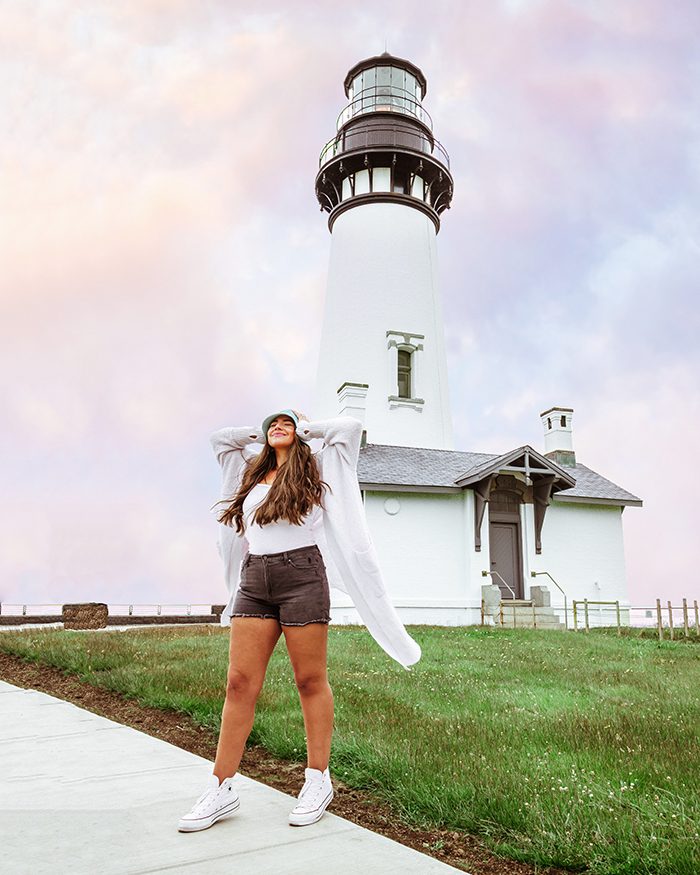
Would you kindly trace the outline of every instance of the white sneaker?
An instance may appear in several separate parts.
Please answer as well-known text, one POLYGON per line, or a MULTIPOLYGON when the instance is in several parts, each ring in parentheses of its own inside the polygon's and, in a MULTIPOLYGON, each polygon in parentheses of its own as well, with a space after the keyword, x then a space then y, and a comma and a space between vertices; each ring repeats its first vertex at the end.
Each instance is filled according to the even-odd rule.
POLYGON ((289 815, 289 824, 295 826, 301 826, 313 824, 320 819, 333 797, 333 790, 328 768, 324 772, 307 768, 305 772, 306 781, 299 795, 297 805, 289 815))
POLYGON ((238 795, 233 785, 233 778, 225 778, 220 785, 217 776, 211 775, 206 790, 197 801, 191 811, 179 820, 178 830, 182 832, 199 831, 210 827, 218 820, 234 812, 239 808, 240 802, 238 795))

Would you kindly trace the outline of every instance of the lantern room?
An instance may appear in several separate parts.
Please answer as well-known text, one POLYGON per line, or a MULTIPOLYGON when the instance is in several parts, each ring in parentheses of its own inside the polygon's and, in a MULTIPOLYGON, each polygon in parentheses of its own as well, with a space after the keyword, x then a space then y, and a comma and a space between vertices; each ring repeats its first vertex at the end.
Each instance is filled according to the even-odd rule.
POLYGON ((453 188, 448 154, 433 135, 431 119, 421 102, 427 91, 427 81, 421 70, 410 62, 386 53, 360 62, 349 71, 344 82, 345 92, 350 102, 338 116, 336 136, 325 145, 320 157, 320 167, 316 182, 316 194, 322 209, 330 213, 329 226, 331 231, 336 217, 349 208, 369 202, 386 201, 405 204, 427 213, 439 231, 439 215, 450 206, 453 188))
POLYGON ((432 128, 432 122, 420 103, 427 93, 427 82, 422 72, 410 62, 401 60, 385 53, 379 57, 366 60, 359 63, 348 72, 345 82, 345 92, 350 102, 339 118, 338 129, 347 121, 361 113, 389 111, 412 115, 432 128))

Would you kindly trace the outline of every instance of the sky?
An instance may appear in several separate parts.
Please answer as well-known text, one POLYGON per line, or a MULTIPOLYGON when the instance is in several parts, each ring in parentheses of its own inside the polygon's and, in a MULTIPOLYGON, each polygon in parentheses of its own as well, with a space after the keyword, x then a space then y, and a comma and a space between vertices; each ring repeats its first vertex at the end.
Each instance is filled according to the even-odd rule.
POLYGON ((0 14, 0 334, 0 602, 32 604, 92 600, 114 603, 222 603, 225 599, 212 506, 219 496, 219 472, 207 436, 221 426, 257 423, 277 405, 311 411, 331 235, 313 193, 319 155, 345 102, 343 79, 355 62, 388 50, 419 65, 428 79, 426 106, 438 138, 449 152, 456 191, 438 238, 456 449, 500 453, 525 444, 544 450, 540 412, 557 405, 574 408, 573 437, 578 460, 645 500, 622 514, 631 604, 700 598, 700 468, 689 463, 699 445, 700 7, 695 0, 445 0, 359 3, 210 0, 4 0, 0 14))

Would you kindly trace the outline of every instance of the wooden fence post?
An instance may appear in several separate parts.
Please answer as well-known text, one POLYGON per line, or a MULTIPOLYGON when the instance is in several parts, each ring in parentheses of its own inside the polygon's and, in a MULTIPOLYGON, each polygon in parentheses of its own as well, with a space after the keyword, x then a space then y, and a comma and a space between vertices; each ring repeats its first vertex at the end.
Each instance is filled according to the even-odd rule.
POLYGON ((656 599, 657 609, 657 617, 658 627, 659 641, 663 641, 663 633, 662 614, 661 603, 660 599, 656 599))
POLYGON ((668 601, 669 624, 670 628, 670 636, 671 640, 674 640, 674 636, 673 617, 671 601, 668 601))
POLYGON ((584 601, 585 618, 586 632, 587 633, 589 633, 590 629, 589 628, 589 620, 588 601, 586 598, 584 601))
POLYGON ((684 625, 685 637, 688 638, 689 636, 689 628, 688 615, 687 602, 686 598, 683 598, 683 609, 684 625))
POLYGON ((619 600, 614 604, 616 604, 617 624, 617 632, 618 636, 621 636, 620 612, 619 600))
POLYGON ((697 600, 694 600, 695 625, 696 630, 696 634, 700 635, 700 618, 698 604, 697 600))
POLYGON ((482 599, 481 604, 481 623, 482 627, 484 625, 485 615, 485 601, 486 600, 482 599))

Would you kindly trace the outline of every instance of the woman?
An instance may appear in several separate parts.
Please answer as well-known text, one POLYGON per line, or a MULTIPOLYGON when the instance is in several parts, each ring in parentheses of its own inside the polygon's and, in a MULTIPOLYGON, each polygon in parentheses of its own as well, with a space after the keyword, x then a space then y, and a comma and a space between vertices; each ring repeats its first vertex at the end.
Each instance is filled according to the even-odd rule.
POLYGON ((420 648, 406 633, 388 597, 367 529, 355 470, 363 426, 355 419, 340 418, 312 424, 291 408, 266 417, 261 431, 249 428, 224 429, 212 435, 212 444, 222 469, 221 551, 230 598, 221 619, 231 627, 227 688, 214 770, 205 792, 179 824, 180 831, 199 831, 239 808, 239 800, 232 782, 253 724, 255 706, 271 654, 283 632, 300 697, 307 740, 308 765, 305 782, 288 822, 299 827, 319 821, 334 794, 328 770, 333 722, 333 696, 327 679, 326 658, 330 602, 327 569, 334 585, 351 595, 360 615, 377 641, 390 655, 406 667, 420 659, 420 648), (325 440, 323 449, 313 456, 306 442, 316 437, 325 440), (249 444, 265 442, 261 454, 250 452, 249 444))

